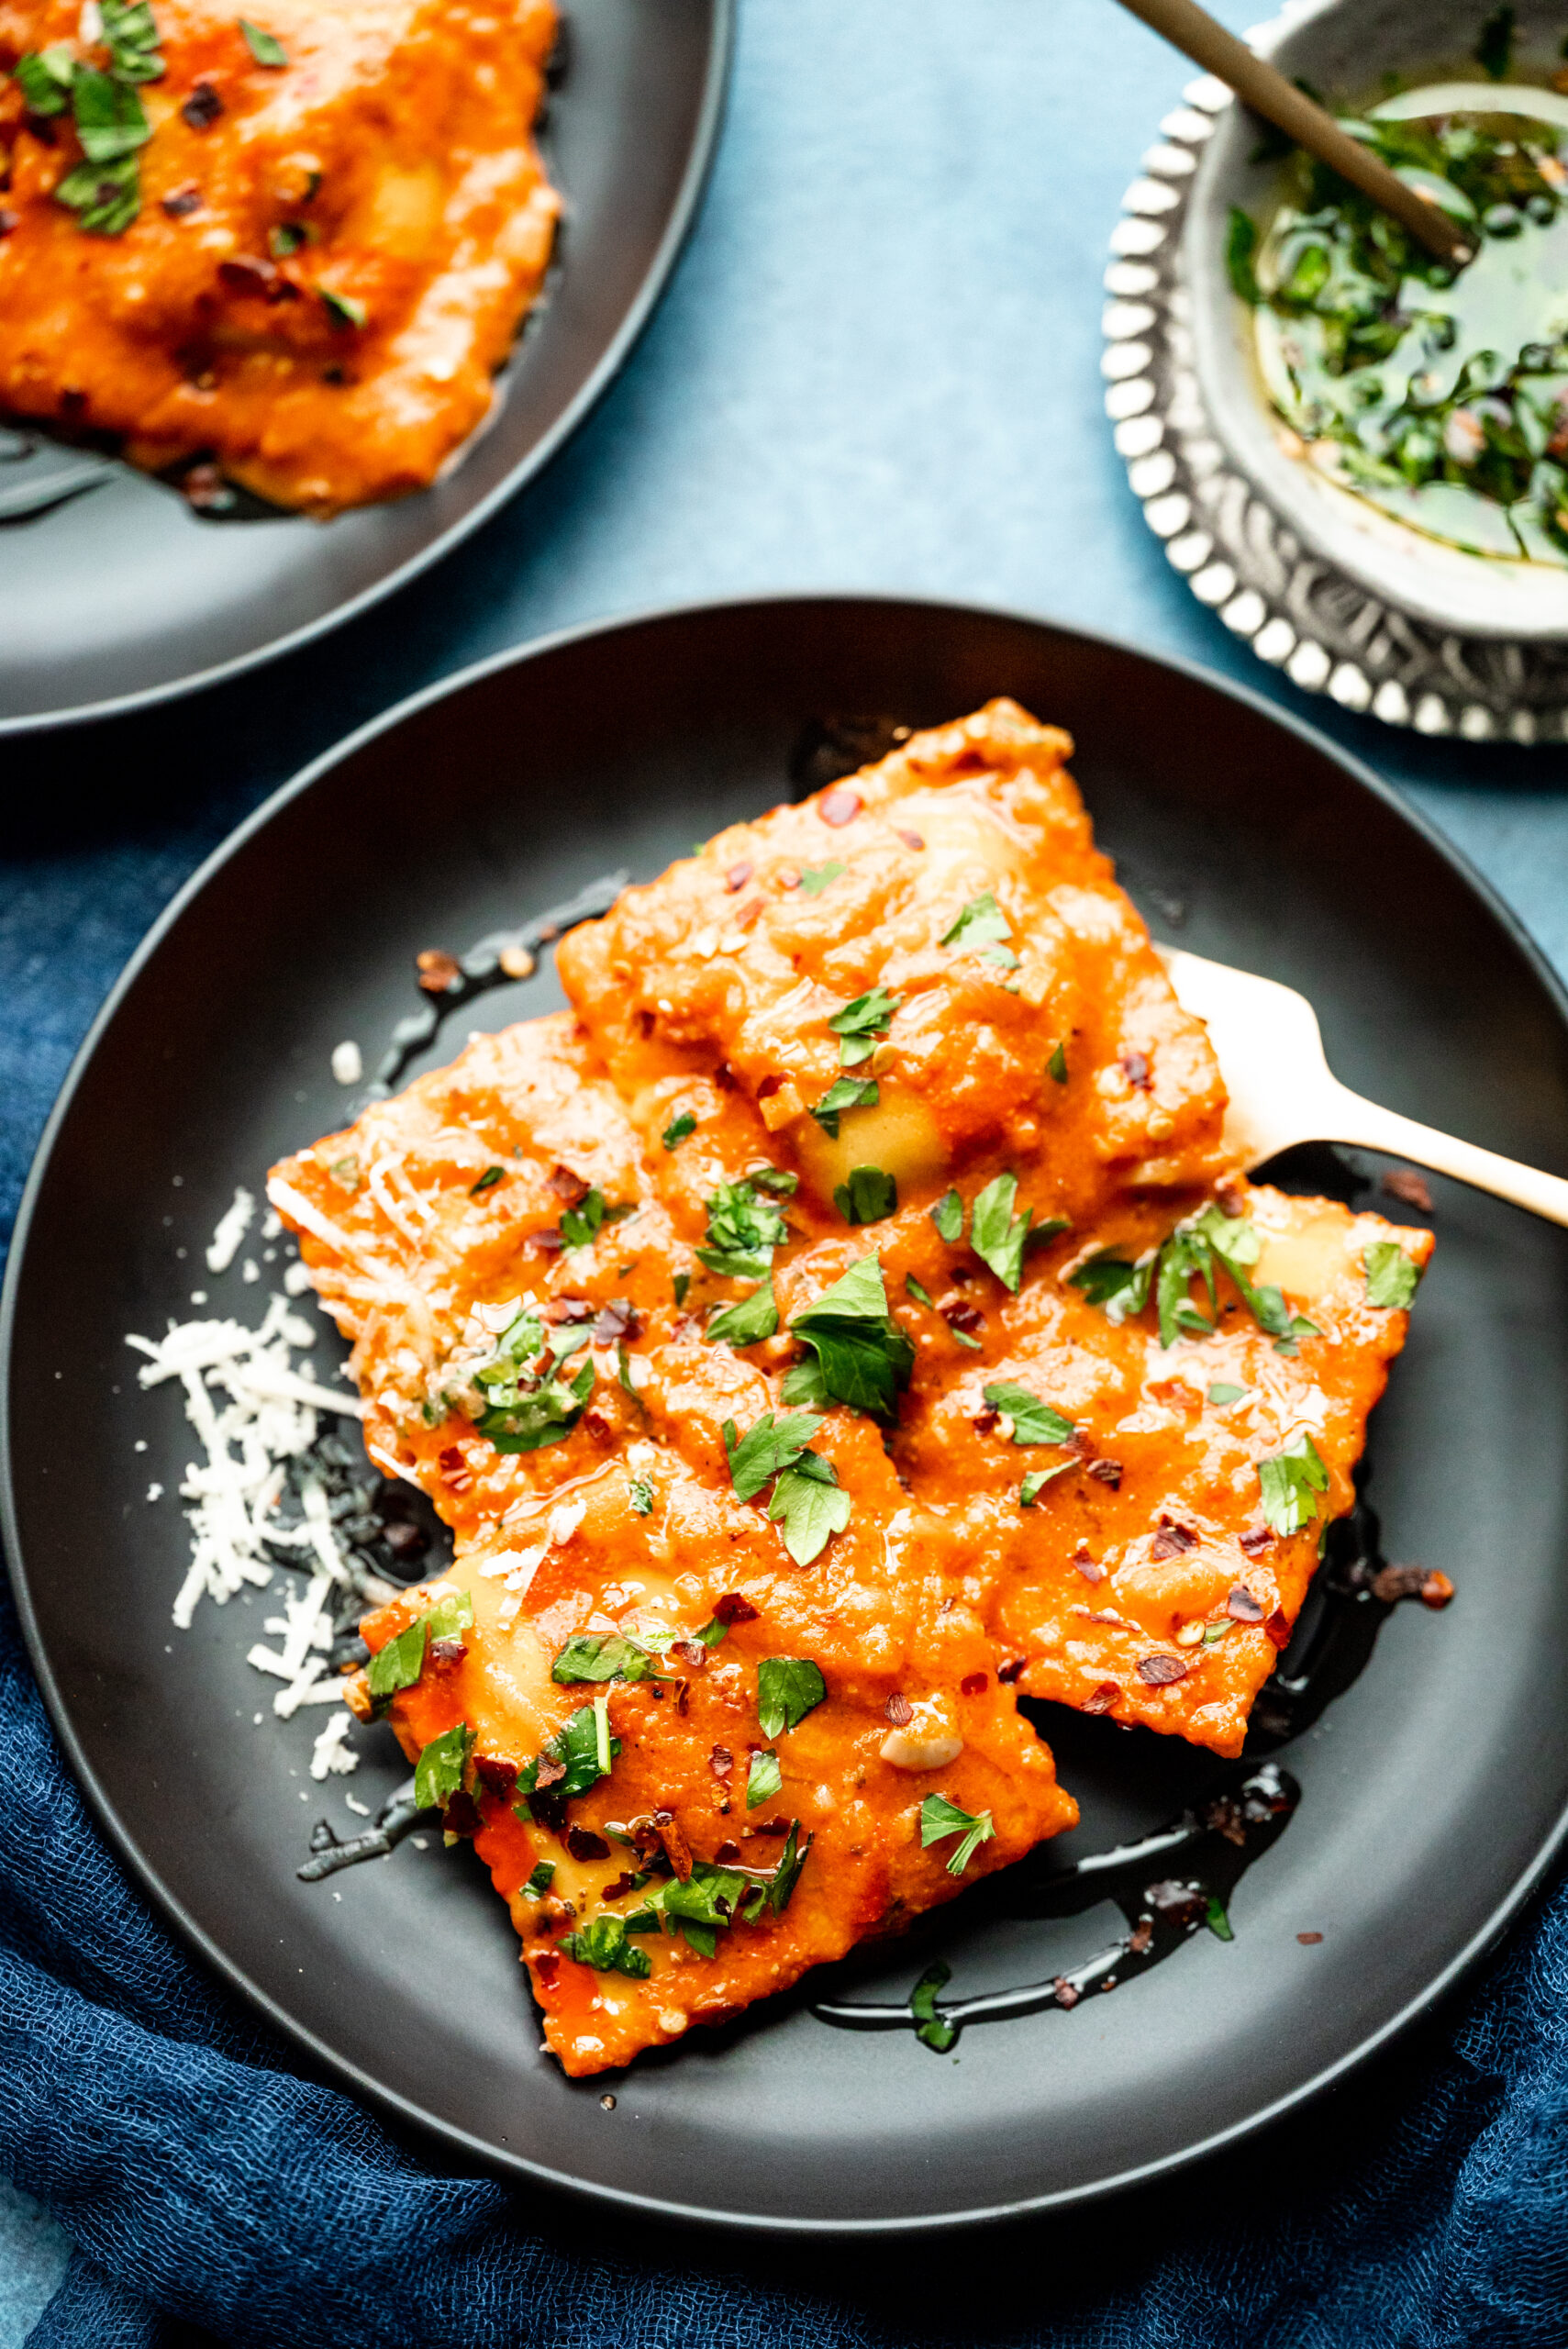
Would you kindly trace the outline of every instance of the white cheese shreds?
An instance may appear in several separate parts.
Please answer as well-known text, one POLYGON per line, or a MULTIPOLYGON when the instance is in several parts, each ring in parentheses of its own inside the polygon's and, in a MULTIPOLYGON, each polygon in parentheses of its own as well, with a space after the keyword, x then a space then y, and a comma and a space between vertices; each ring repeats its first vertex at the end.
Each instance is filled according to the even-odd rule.
POLYGON ((295 1187, 274 1175, 268 1180, 267 1196, 275 1207, 287 1212, 292 1220, 309 1231, 338 1252, 351 1260, 356 1258, 359 1252, 342 1230, 327 1218, 295 1187))
POLYGON ((349 1087, 360 1084, 363 1072, 361 1051, 354 1040, 345 1040, 335 1047, 330 1057, 331 1074, 340 1086, 349 1087))
POLYGON ((373 1816, 371 1807, 362 1803, 350 1793, 345 1792, 344 1798, 347 1808, 358 1816, 368 1819, 373 1816))
POLYGON ((210 1274, 220 1274, 228 1270, 255 1217, 257 1202, 253 1194, 242 1186, 235 1190, 233 1201, 217 1224, 206 1252, 206 1261, 210 1274))
POLYGON ((358 1767, 360 1756, 345 1743, 353 1721, 348 1710, 339 1710, 326 1724, 314 1742, 310 1769, 310 1776, 319 1783, 330 1774, 349 1775, 358 1767))

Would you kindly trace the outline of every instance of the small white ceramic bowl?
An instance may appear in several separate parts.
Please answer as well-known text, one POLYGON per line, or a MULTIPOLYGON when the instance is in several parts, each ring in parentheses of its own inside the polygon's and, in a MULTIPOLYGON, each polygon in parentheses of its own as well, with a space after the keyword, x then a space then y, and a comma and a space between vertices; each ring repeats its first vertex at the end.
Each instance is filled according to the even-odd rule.
MULTIPOLYGON (((1253 161, 1261 128, 1218 81, 1191 81, 1125 198, 1106 278, 1106 407, 1147 519, 1200 599, 1303 688, 1425 732, 1531 741, 1568 738, 1568 570, 1473 556, 1401 525, 1292 454, 1261 384, 1251 314, 1231 291, 1223 258, 1229 206, 1260 215, 1281 166, 1253 161)), ((1332 99, 1366 104, 1388 72, 1419 83, 1485 79, 1473 56, 1488 0, 1296 0, 1277 20, 1247 35, 1251 45, 1332 99)), ((1514 72, 1545 78, 1561 69, 1568 17, 1559 0, 1518 0, 1514 72)), ((1568 99, 1540 89, 1530 106, 1568 125, 1568 99)))

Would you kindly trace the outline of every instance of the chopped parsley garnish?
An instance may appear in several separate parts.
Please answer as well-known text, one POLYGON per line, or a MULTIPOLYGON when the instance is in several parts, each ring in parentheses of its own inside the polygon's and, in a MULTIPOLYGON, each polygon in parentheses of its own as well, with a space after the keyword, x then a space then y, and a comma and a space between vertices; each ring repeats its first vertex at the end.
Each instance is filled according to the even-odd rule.
POLYGON ((1225 1906, 1218 1895, 1210 1894, 1207 1898, 1204 1921, 1209 1931, 1219 1940, 1227 1943, 1233 1942, 1234 1934, 1225 1906))
POLYGON ((135 221, 140 211, 139 166, 134 155, 106 164, 79 163, 59 182, 53 192, 55 201, 77 213, 83 232, 113 236, 122 234, 135 221))
POLYGON ((1421 1270, 1396 1241, 1372 1242, 1363 1254, 1368 1303, 1376 1308, 1403 1309, 1410 1307, 1421 1276, 1421 1270))
POLYGON ((562 1938, 557 1945, 562 1954, 598 1972, 616 1972, 636 1979, 646 1978, 652 1973, 651 1960, 648 1953, 628 1939, 627 1920, 620 1916, 606 1911, 562 1938))
POLYGON ((848 1182, 834 1188, 834 1203, 850 1224, 863 1225, 884 1220, 897 1211, 897 1187, 895 1176, 873 1165, 852 1168, 848 1182))
POLYGON ((684 1308, 686 1296, 690 1287, 691 1275, 684 1273, 673 1275, 672 1284, 673 1301, 678 1310, 684 1308))
POLYGON ((1217 1264, 1229 1275, 1249 1311, 1282 1354, 1295 1354, 1300 1336, 1319 1333, 1307 1317, 1291 1315, 1278 1286, 1254 1283, 1250 1275, 1262 1252, 1262 1238, 1249 1219, 1229 1217, 1212 1201, 1193 1220, 1177 1226, 1162 1245, 1131 1263, 1110 1251, 1102 1251, 1069 1275, 1069 1285, 1076 1286, 1116 1324, 1143 1310, 1154 1294, 1162 1344, 1169 1347, 1183 1336, 1201 1338, 1213 1334, 1218 1319, 1217 1264), (1193 1280, 1203 1281, 1211 1312, 1207 1316, 1191 1298, 1193 1280))
POLYGON ((833 1535, 845 1530, 852 1514, 850 1496, 840 1487, 833 1464, 808 1448, 822 1421, 815 1413, 799 1413, 778 1420, 768 1411, 738 1442, 734 1420, 724 1421, 723 1431, 734 1490, 741 1500, 755 1497, 772 1478, 773 1488, 767 1513, 771 1521, 779 1524, 785 1549, 798 1565, 811 1564, 833 1535))
POLYGON ((889 1312, 879 1258, 872 1254, 858 1260, 835 1285, 793 1316, 789 1326, 815 1358, 796 1365, 786 1375, 782 1392, 784 1402, 823 1405, 836 1401, 877 1419, 893 1419, 899 1391, 907 1384, 914 1367, 914 1342, 889 1312))
POLYGON ((879 985, 855 998, 828 1019, 828 1027, 839 1036, 840 1066, 847 1068, 859 1064, 873 1055, 878 1037, 885 1034, 895 1012, 900 1008, 902 999, 879 985))
POLYGON ((756 1189, 768 1191, 783 1197, 793 1197, 798 1189, 799 1180, 797 1175, 774 1167, 765 1163, 747 1169, 745 1179, 756 1189))
POLYGON ((423 1670, 428 1640, 450 1638, 473 1624, 473 1609, 469 1593, 453 1591, 445 1594, 436 1605, 385 1644, 371 1658, 366 1669, 366 1686, 379 1711, 394 1695, 417 1683, 423 1670))
POLYGON ((1062 1445, 1073 1440, 1073 1423, 1027 1388, 1007 1381, 986 1386, 983 1390, 985 1402, 995 1409, 1005 1414, 1013 1421, 1012 1442, 1023 1446, 1040 1444, 1062 1445))
POLYGON ((101 0, 102 40, 110 52, 115 76, 128 83, 147 83, 162 78, 166 63, 159 49, 160 37, 150 8, 144 0, 101 0))
POLYGON ((307 242, 309 232, 304 225, 293 222, 284 222, 274 225, 268 232, 269 250, 274 259, 287 259, 299 250, 307 242))
POLYGON ((644 1478, 633 1478, 628 1481, 627 1489, 628 1503, 633 1512, 642 1517, 651 1514, 653 1505, 653 1488, 651 1480, 644 1478))
POLYGON ((415 1799, 419 1809, 441 1808, 461 1789, 477 1734, 464 1720, 460 1722, 423 1746, 417 1765, 415 1777, 415 1799))
POLYGON ((1063 1042, 1059 1041, 1047 1063, 1047 1073, 1058 1085, 1066 1085, 1069 1074, 1063 1042))
POLYGON ((12 72, 28 113, 46 118, 63 113, 68 106, 77 62, 70 47, 59 43, 43 51, 23 53, 12 72))
POLYGON ((962 1838, 946 1863, 950 1876, 960 1876, 977 1848, 995 1834, 991 1812, 970 1814, 939 1792, 925 1797, 919 1813, 922 1848, 928 1848, 955 1834, 962 1838))
POLYGON ((826 1682, 818 1665, 809 1659, 773 1657, 762 1659, 758 1666, 758 1709, 760 1725, 764 1736, 773 1740, 797 1727, 806 1715, 827 1698, 826 1682))
POLYGON ((931 1310, 936 1310, 933 1298, 915 1275, 906 1273, 905 1284, 906 1294, 915 1301, 931 1310))
POLYGON ((800 887, 806 896, 816 897, 848 870, 847 865, 839 860, 830 860, 819 868, 803 868, 800 874, 800 887))
POLYGON ((477 1197, 497 1185, 503 1178, 505 1170, 500 1164, 492 1164, 485 1169, 470 1189, 470 1197, 477 1197))
POLYGON ((963 1219, 963 1202, 956 1187, 951 1187, 930 1211, 930 1218, 941 1239, 949 1244, 956 1243, 962 1236, 963 1219))
POLYGON ((542 1860, 535 1867, 522 1888, 525 1897, 536 1898, 543 1897, 550 1891, 556 1871, 556 1863, 542 1860))
POLYGON ((673 1152, 695 1130, 697 1120, 693 1113, 685 1111, 676 1116, 663 1130, 661 1139, 665 1152, 673 1152))
POLYGON ((937 1997, 951 1978, 951 1968, 940 1958, 929 1965, 916 1985, 910 1996, 910 2012, 917 2024, 917 2037, 925 2045, 940 2054, 949 2052, 958 2036, 957 2028, 940 2014, 936 2004, 937 1997))
POLYGON ((1244 1399, 1248 1391, 1245 1387, 1228 1382, 1215 1382, 1207 1389, 1207 1401, 1212 1405, 1222 1408, 1244 1399))
POLYGON ((782 1790, 782 1772, 778 1755, 773 1749, 752 1752, 748 1773, 746 1797, 748 1811, 774 1798, 782 1790))
POLYGON ((595 1186, 589 1189, 574 1208, 562 1212, 560 1224, 560 1233, 563 1245, 570 1250, 592 1246, 601 1229, 625 1219, 636 1211, 631 1203, 611 1206, 607 1204, 601 1190, 595 1186))
POLYGON ((718 1932, 740 1923, 754 1925, 769 1915, 781 1916, 789 1902, 814 1841, 810 1835, 800 1844, 798 1820, 792 1822, 777 1868, 770 1874, 695 1859, 688 1880, 670 1879, 651 1894, 641 1909, 625 1920, 628 1932, 657 1931, 662 1921, 681 1933, 692 1948, 707 1959, 716 1955, 718 1932))
POLYGON ((707 1215, 706 1244, 695 1250, 700 1262, 715 1273, 732 1277, 765 1280, 770 1275, 774 1249, 789 1241, 788 1226, 777 1207, 760 1196, 751 1179, 746 1178, 722 1186, 706 1200, 707 1215))
POLYGON ((1318 1513, 1316 1496, 1328 1490, 1329 1473, 1310 1436, 1303 1431, 1278 1453, 1257 1463, 1264 1520, 1275 1534, 1291 1535, 1307 1528, 1318 1513))
POLYGON ((840 1117, 846 1110, 876 1105, 880 1097, 879 1085, 874 1078, 858 1080, 847 1076, 837 1079, 817 1103, 812 1106, 810 1113, 831 1140, 839 1137, 840 1117))
POLYGON ((1041 1490, 1059 1477, 1068 1473, 1075 1464, 1070 1460, 1042 1470, 1033 1471, 1024 1476, 1019 1488, 1019 1508, 1028 1508, 1035 1503, 1041 1490))
POLYGON ((986 891, 967 903, 951 927, 939 941, 941 946, 959 946, 971 950, 1006 941, 1011 933, 1008 918, 1000 909, 992 892, 986 891))
POLYGON ((554 1661, 550 1676, 556 1684, 603 1683, 617 1679, 633 1683, 658 1676, 656 1656, 641 1643, 621 1633, 577 1634, 569 1639, 554 1661))
POLYGON ((735 1348, 748 1347, 775 1335, 780 1323, 771 1276, 746 1298, 714 1314, 708 1321, 706 1333, 710 1341, 727 1343, 735 1348))
POLYGON ((559 1732, 544 1744, 540 1754, 526 1765, 517 1782, 522 1801, 516 1808, 521 1817, 530 1816, 526 1798, 536 1792, 542 1763, 560 1765, 564 1775, 549 1777, 539 1794, 555 1803, 588 1791, 609 1769, 621 1749, 619 1739, 602 1740, 600 1727, 601 1712, 597 1705, 585 1705, 573 1713, 559 1732))
POLYGON ((1016 1216, 1012 1213, 1018 1187, 1018 1177, 1009 1172, 997 1176, 975 1197, 971 1215, 969 1244, 1010 1291, 1017 1293, 1020 1286, 1024 1255, 1029 1249, 1040 1245, 1069 1228, 1066 1219, 1055 1217, 1034 1226, 1032 1208, 1016 1216))
POLYGON ((546 1365, 539 1362, 547 1348, 542 1326, 533 1311, 525 1308, 501 1337, 495 1357, 474 1373, 474 1380, 485 1396, 486 1407, 476 1422, 478 1430, 504 1455, 535 1451, 563 1439, 576 1425, 594 1386, 595 1373, 590 1358, 568 1384, 558 1374, 566 1357, 587 1342, 591 1327, 562 1332, 562 1341, 546 1365))
POLYGON ((335 325, 361 329, 368 321, 368 308, 361 299, 339 292, 318 282, 317 289, 335 325))
POLYGON ((631 1361, 623 1339, 617 1339, 617 1381, 625 1392, 635 1401, 639 1399, 638 1389, 632 1375, 631 1361))
POLYGON ((249 20, 241 18, 238 21, 251 57, 258 65, 272 70, 282 70, 288 65, 287 54, 280 41, 272 35, 259 28, 249 20))

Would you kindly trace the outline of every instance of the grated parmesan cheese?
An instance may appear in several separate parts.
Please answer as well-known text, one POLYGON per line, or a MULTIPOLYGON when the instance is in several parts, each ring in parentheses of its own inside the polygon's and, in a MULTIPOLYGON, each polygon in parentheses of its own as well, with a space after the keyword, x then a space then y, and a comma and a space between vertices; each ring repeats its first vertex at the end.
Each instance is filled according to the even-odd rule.
POLYGON ((314 1742, 310 1769, 310 1776, 319 1783, 330 1774, 349 1775, 358 1767, 360 1756, 345 1742, 353 1722, 347 1709, 337 1712, 328 1722, 314 1742))
POLYGON ((219 1220, 206 1252, 206 1261, 210 1273, 217 1275, 228 1270, 255 1217, 257 1202, 253 1194, 243 1186, 237 1186, 231 1205, 219 1220))

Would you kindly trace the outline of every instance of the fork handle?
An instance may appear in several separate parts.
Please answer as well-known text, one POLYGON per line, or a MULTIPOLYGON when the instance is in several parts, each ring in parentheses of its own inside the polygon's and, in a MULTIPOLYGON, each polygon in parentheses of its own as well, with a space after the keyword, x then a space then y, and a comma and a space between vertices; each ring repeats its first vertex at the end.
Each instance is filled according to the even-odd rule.
POLYGON ((1336 1083, 1331 1106, 1336 1112, 1333 1139, 1408 1159, 1494 1195, 1562 1226, 1568 1226, 1568 1182, 1437 1130, 1366 1100, 1336 1083))

